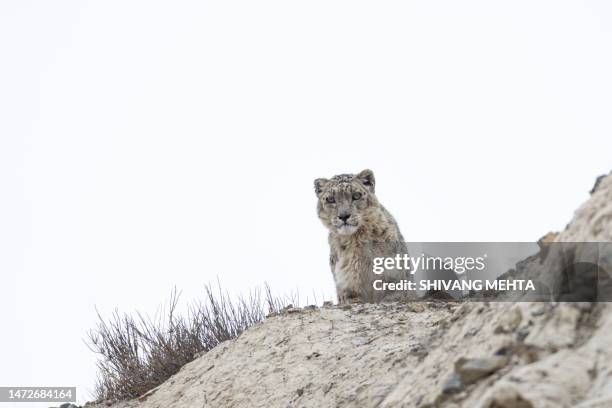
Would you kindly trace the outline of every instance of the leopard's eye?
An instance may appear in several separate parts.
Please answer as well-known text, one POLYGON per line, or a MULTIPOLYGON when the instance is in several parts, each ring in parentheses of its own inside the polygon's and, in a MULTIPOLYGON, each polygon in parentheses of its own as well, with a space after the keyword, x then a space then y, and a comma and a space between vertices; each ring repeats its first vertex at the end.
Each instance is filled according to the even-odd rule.
POLYGON ((335 197, 333 196, 329 196, 326 198, 326 202, 329 203, 335 203, 335 197))
POLYGON ((353 200, 357 200, 361 199, 362 195, 360 192, 354 192, 352 196, 353 200))

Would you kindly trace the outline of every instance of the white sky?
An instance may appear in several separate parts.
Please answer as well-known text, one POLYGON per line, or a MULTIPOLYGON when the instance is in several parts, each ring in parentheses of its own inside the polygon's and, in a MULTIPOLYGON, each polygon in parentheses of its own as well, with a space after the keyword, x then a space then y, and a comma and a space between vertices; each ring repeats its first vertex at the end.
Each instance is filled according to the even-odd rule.
POLYGON ((316 216, 312 179, 369 168, 375 171, 379 199, 396 217, 408 241, 533 241, 549 231, 562 229, 578 205, 585 200, 596 176, 610 170, 612 162, 612 3, 604 1, 262 1, 89 2, 4 0, 0 4, 0 275, 0 385, 78 386, 82 403, 95 380, 95 358, 82 341, 96 322, 94 305, 106 314, 114 309, 152 313, 176 284, 187 301, 201 296, 203 284, 218 278, 229 291, 243 293, 267 280, 281 294, 298 288, 303 298, 314 293, 332 297, 333 285, 327 262, 326 232, 316 216))

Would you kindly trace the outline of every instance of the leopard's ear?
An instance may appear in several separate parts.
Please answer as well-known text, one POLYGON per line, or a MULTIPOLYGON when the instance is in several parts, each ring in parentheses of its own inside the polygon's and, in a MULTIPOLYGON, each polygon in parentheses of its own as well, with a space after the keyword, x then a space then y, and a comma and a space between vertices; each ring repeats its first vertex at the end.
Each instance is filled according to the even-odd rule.
POLYGON ((373 171, 369 169, 365 169, 358 174, 357 177, 368 190, 372 193, 374 193, 375 189, 375 180, 374 176, 373 171))
POLYGON ((329 180, 324 178, 318 178, 314 180, 314 182, 315 192, 317 196, 319 196, 323 190, 324 186, 329 182, 329 180))

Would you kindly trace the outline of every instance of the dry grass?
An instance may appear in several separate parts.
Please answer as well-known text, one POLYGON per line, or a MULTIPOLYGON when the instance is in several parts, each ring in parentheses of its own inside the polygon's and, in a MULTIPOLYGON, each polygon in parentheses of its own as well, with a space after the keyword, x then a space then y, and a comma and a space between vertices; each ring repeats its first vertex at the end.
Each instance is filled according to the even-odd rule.
POLYGON ((173 290, 167 308, 152 319, 138 313, 134 315, 120 314, 117 310, 106 320, 98 313, 99 321, 96 328, 88 333, 88 345, 92 351, 100 355, 98 362, 98 377, 95 389, 95 397, 99 400, 109 400, 113 401, 131 399, 143 394, 162 383, 177 372, 182 366, 196 358, 197 354, 208 351, 224 341, 235 338, 243 331, 254 324, 263 320, 268 314, 277 313, 294 299, 274 297, 266 285, 263 298, 259 290, 252 292, 247 298, 241 297, 233 300, 219 288, 215 292, 210 286, 206 286, 205 301, 191 304, 185 316, 176 315, 180 294, 173 290))

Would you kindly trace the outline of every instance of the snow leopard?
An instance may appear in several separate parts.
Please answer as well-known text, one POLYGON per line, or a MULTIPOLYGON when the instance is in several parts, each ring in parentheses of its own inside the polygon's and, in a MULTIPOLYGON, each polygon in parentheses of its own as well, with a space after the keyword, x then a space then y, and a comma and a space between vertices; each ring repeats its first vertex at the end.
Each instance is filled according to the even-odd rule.
POLYGON ((402 255, 408 253, 404 239, 394 218, 379 202, 375 192, 375 178, 372 170, 367 169, 355 174, 340 174, 329 179, 317 178, 314 182, 315 192, 318 199, 317 208, 318 217, 329 231, 328 240, 330 248, 329 261, 335 284, 339 303, 343 303, 380 301, 390 293, 374 289, 374 281, 394 282, 412 279, 408 272, 388 269, 380 275, 373 274, 373 259, 377 257, 394 257, 398 254, 402 255))

